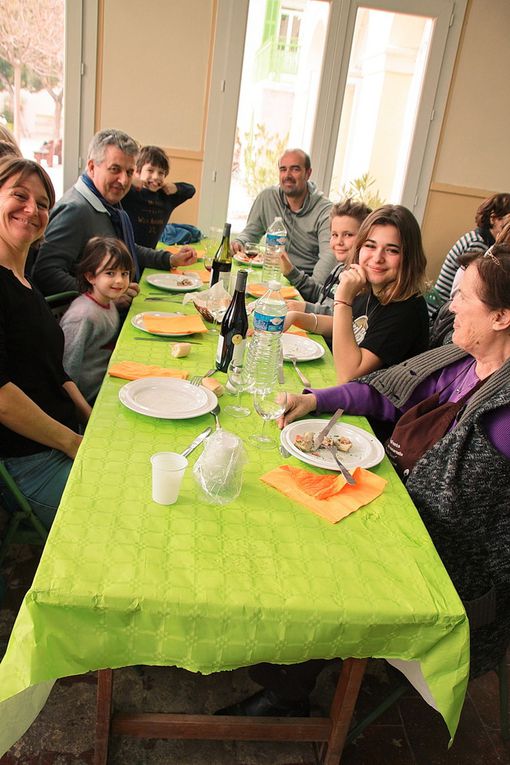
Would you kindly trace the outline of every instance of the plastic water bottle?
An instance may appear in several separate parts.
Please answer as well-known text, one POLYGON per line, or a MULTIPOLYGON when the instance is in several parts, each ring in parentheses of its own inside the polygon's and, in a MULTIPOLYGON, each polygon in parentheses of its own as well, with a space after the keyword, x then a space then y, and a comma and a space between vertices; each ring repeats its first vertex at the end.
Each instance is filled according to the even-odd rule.
POLYGON ((287 240, 287 232, 281 217, 276 217, 266 232, 266 242, 263 262, 262 281, 268 284, 271 280, 280 282, 281 278, 281 273, 279 255, 285 249, 287 240))
POLYGON ((245 362, 245 372, 249 390, 253 392, 267 390, 274 386, 278 378, 279 368, 282 362, 281 339, 287 308, 281 293, 281 286, 279 281, 270 281, 267 291, 257 302, 253 315, 254 334, 250 344, 245 362))

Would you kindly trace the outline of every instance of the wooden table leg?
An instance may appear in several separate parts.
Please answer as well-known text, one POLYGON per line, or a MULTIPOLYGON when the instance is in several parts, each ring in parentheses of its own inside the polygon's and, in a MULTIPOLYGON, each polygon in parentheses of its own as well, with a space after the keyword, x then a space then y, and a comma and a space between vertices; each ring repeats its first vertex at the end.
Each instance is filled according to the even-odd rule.
POLYGON ((365 671, 368 659, 360 659, 350 658, 343 661, 341 672, 330 711, 331 730, 322 761, 323 765, 339 765, 343 749, 365 671))
POLYGON ((94 765, 107 765, 109 737, 112 705, 113 675, 113 669, 104 669, 97 672, 97 697, 96 720, 96 737, 95 744, 94 765))

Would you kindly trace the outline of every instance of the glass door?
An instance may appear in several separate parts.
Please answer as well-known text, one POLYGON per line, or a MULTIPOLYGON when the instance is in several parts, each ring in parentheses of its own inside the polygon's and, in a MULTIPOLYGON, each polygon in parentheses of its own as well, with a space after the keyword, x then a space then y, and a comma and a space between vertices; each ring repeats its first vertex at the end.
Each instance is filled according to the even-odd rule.
POLYGON ((200 226, 220 225, 228 217, 236 231, 242 228, 251 203, 261 188, 277 183, 277 161, 284 146, 299 147, 311 153, 313 181, 335 202, 350 193, 374 205, 384 202, 401 203, 413 210, 420 221, 423 214, 467 0, 307 0, 218 0, 218 22, 215 40, 200 211, 200 226))
POLYGON ((278 160, 286 146, 295 146, 310 151, 318 97, 330 6, 323 0, 268 0, 268 2, 250 2, 246 31, 242 73, 235 132, 235 142, 227 216, 235 232, 242 229, 253 200, 262 189, 278 182, 278 160))

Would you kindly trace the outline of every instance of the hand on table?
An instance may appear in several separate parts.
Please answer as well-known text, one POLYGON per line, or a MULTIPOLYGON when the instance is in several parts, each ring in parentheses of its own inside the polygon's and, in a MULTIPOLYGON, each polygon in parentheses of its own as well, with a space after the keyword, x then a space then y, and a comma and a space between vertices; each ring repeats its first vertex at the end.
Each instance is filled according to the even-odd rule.
POLYGON ((285 413, 278 419, 278 425, 281 429, 286 425, 316 410, 317 404, 316 396, 313 394, 289 394, 287 396, 287 405, 285 413))
POLYGON ((170 259, 170 266, 171 268, 179 266, 188 266, 194 264, 197 260, 197 254, 194 248, 187 246, 183 246, 177 253, 171 254, 170 259))
POLYGON ((289 300, 285 300, 286 304, 288 310, 296 312, 305 312, 306 307, 306 303, 304 301, 300 301, 293 299, 289 300))

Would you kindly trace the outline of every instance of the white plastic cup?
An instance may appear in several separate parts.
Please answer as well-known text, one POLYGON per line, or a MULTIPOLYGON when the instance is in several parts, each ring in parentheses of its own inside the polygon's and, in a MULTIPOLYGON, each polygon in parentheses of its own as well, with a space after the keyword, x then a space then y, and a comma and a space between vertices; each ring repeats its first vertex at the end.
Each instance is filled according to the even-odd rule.
POLYGON ((171 452, 160 452, 151 456, 152 472, 152 500, 160 504, 167 505, 174 504, 178 497, 181 483, 185 470, 188 465, 188 460, 180 454, 171 452))

